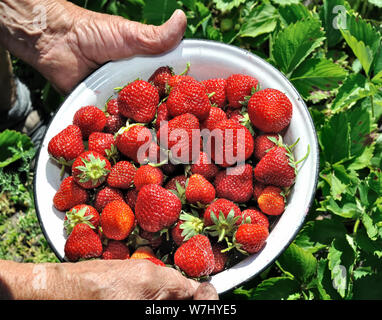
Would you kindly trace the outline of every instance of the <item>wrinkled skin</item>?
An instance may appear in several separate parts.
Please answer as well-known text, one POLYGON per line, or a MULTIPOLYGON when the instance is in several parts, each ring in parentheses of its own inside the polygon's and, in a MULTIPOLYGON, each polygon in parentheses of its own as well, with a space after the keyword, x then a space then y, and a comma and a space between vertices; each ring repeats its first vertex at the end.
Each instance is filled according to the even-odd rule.
POLYGON ((129 260, 92 260, 73 263, 46 263, 42 264, 20 263, 0 260, 0 298, 10 299, 69 300, 77 300, 81 299, 92 300, 102 299, 107 300, 172 300, 185 299, 206 300, 219 299, 216 291, 210 283, 201 283, 184 277, 178 270, 168 267, 159 266, 145 259, 131 259, 129 260))
POLYGON ((183 36, 187 22, 185 14, 178 9, 167 22, 160 26, 147 25, 125 19, 121 17, 98 13, 86 10, 66 1, 40 0, 5 0, 0 3, 0 44, 12 53, 34 67, 53 84, 58 91, 65 94, 71 91, 74 86, 98 67, 107 61, 130 57, 139 54, 158 54, 169 50, 178 44, 183 36), (43 29, 44 25, 39 17, 46 17, 46 28, 43 29))

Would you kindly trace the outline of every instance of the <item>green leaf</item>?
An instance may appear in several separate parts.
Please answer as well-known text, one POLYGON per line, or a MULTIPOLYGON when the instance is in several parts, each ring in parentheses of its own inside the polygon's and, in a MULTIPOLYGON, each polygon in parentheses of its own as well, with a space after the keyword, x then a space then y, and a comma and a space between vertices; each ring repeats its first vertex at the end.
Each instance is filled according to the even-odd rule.
POLYGON ((320 295, 322 300, 336 300, 340 298, 339 294, 338 293, 334 288, 333 286, 333 282, 331 278, 331 273, 328 266, 328 260, 326 259, 321 259, 318 261, 317 274, 317 279, 316 283, 317 289, 320 295))
POLYGON ((314 253, 321 249, 322 249, 331 244, 331 243, 335 238, 343 236, 347 231, 343 224, 333 219, 325 219, 321 220, 308 221, 303 227, 300 231, 295 240, 295 243, 300 247, 309 252, 314 253))
POLYGON ((345 160, 350 158, 350 127, 348 122, 348 118, 346 113, 339 113, 333 115, 323 126, 321 130, 318 135, 319 137, 319 142, 322 150, 322 154, 323 160, 332 164, 345 160))
POLYGON ((339 27, 341 23, 341 18, 346 17, 346 11, 348 4, 343 0, 324 0, 321 8, 320 15, 326 35, 326 39, 328 47, 331 48, 335 46, 343 39, 339 27))
POLYGON ((307 9, 307 7, 300 3, 296 3, 298 4, 283 5, 278 8, 283 23, 287 25, 292 24, 304 19, 312 17, 312 16, 311 12, 307 9))
POLYGON ((309 59, 304 61, 291 75, 290 79, 303 98, 307 98, 316 91, 329 91, 339 87, 341 82, 346 78, 347 72, 343 68, 331 61, 323 58, 319 59, 309 59))
POLYGON ((356 74, 352 73, 347 77, 342 85, 338 90, 336 97, 331 105, 331 110, 334 112, 338 112, 344 109, 349 108, 355 104, 358 101, 366 97, 373 95, 377 93, 378 89, 368 82, 366 78, 360 73, 356 74))
POLYGON ((213 0, 213 2, 218 10, 219 10, 224 13, 232 10, 232 9, 237 7, 244 3, 245 3, 246 0, 213 0))
POLYGON ((250 37, 254 38, 260 35, 270 33, 274 31, 277 24, 278 17, 279 17, 275 7, 269 4, 261 4, 263 5, 253 7, 248 16, 244 17, 244 22, 239 31, 238 36, 243 37, 250 37))
POLYGON ((143 17, 148 24, 160 25, 170 18, 173 13, 176 9, 180 8, 176 0, 165 0, 161 1, 153 0, 145 0, 145 5, 143 8, 143 17))
POLYGON ((333 285, 342 298, 344 298, 347 292, 349 285, 351 269, 355 261, 355 255, 353 250, 347 241, 342 237, 335 239, 329 249, 328 256, 328 266, 331 271, 331 277, 333 281, 333 285))
POLYGON ((380 46, 381 40, 380 35, 374 27, 358 16, 356 17, 353 15, 346 15, 346 24, 345 28, 340 28, 340 32, 349 46, 352 50, 354 54, 359 60, 366 74, 369 75, 372 64, 380 46))
POLYGON ((297 280, 292 279, 288 277, 273 277, 267 279, 263 281, 255 288, 251 294, 250 298, 254 300, 274 300, 287 299, 291 295, 300 292, 300 286, 297 280))
POLYGON ((290 25, 277 34, 277 36, 273 38, 272 49, 272 55, 274 64, 285 74, 288 76, 318 47, 319 47, 324 39, 324 35, 321 29, 321 25, 319 21, 315 19, 306 19, 290 25))
POLYGON ((362 212, 356 203, 344 200, 343 202, 339 202, 335 201, 332 197, 329 197, 325 200, 321 202, 324 208, 328 211, 334 214, 344 218, 351 219, 355 219, 359 217, 362 213, 362 212))
POLYGON ((290 273, 297 279, 303 283, 308 283, 315 274, 317 266, 317 262, 314 256, 310 252, 305 250, 297 245, 292 243, 282 254, 278 259, 282 269, 290 273))
POLYGON ((354 281, 353 293, 353 300, 382 300, 382 292, 380 284, 382 283, 382 273, 373 273, 375 274, 365 276, 361 278, 354 281))
POLYGON ((0 133, 0 168, 7 166, 12 163, 20 159, 25 151, 27 151, 32 148, 33 148, 33 144, 28 136, 17 131, 13 130, 8 130, 8 129, 0 133))

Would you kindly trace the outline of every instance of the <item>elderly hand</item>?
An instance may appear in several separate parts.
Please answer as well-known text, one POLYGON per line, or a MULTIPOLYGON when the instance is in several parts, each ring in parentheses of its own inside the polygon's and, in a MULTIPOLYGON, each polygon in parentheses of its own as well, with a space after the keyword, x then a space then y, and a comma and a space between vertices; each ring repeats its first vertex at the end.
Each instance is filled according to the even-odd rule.
POLYGON ((185 15, 182 10, 176 10, 170 19, 161 26, 148 25, 128 20, 118 16, 114 16, 90 11, 63 0, 24 0, 20 1, 10 0, 5 0, 0 3, 0 44, 6 48, 13 54, 30 64, 51 82, 56 89, 65 94, 71 91, 73 87, 95 69, 107 61, 125 58, 140 54, 158 54, 171 49, 179 43, 183 36, 187 23, 185 15), (36 8, 44 8, 39 14, 46 13, 46 28, 40 28, 45 25, 36 23, 36 8))
POLYGON ((178 271, 172 268, 159 266, 145 259, 131 259, 127 260, 92 260, 73 263, 52 263, 34 264, 0 260, 0 299, 75 300, 85 299, 90 300, 177 300, 184 299, 207 300, 217 300, 218 296, 213 286, 208 283, 200 283, 194 280, 186 278, 178 271))

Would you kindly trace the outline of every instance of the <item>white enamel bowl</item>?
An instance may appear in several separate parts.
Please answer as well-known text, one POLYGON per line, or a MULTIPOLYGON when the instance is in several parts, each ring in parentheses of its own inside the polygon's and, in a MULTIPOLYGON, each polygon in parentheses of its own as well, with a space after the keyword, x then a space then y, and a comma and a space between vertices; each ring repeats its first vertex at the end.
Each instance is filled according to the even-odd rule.
POLYGON ((307 108, 299 94, 286 77, 271 65, 259 57, 239 48, 212 41, 196 40, 184 40, 177 48, 165 54, 154 56, 138 56, 133 58, 107 63, 92 74, 74 89, 53 117, 41 146, 35 170, 35 206, 42 230, 52 249, 60 260, 64 262, 64 246, 66 238, 63 227, 63 213, 56 210, 51 203, 61 181, 59 168, 49 158, 47 147, 50 139, 72 122, 73 115, 81 106, 94 105, 102 108, 107 100, 113 93, 113 89, 138 78, 147 80, 154 70, 163 65, 168 65, 174 68, 175 73, 181 73, 185 68, 188 61, 191 65, 189 74, 199 80, 217 77, 227 77, 235 72, 255 76, 263 88, 269 87, 279 89, 287 95, 293 104, 293 117, 284 139, 286 143, 291 144, 301 138, 294 150, 295 159, 302 159, 310 145, 310 154, 299 170, 295 185, 289 197, 286 209, 271 231, 264 249, 257 254, 250 256, 234 266, 214 276, 210 280, 220 294, 237 286, 258 274, 273 263, 292 241, 302 226, 315 194, 319 166, 317 137, 313 123, 307 108))

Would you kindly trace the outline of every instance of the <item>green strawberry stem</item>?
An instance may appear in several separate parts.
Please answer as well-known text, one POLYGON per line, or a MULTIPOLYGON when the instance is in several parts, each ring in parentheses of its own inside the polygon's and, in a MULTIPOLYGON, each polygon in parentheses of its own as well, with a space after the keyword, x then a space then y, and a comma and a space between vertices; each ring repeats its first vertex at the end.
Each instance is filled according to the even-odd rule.
POLYGON ((310 145, 308 145, 307 150, 307 152, 304 157, 296 162, 295 163, 296 166, 300 163, 304 161, 308 156, 310 153, 310 145))
POLYGON ((190 62, 187 62, 186 69, 181 73, 178 75, 186 75, 188 72, 190 68, 190 62))

